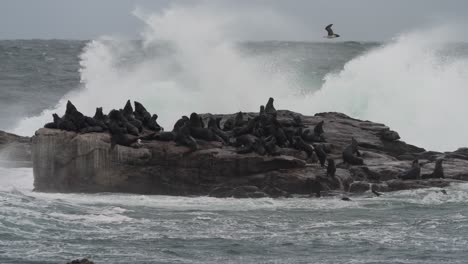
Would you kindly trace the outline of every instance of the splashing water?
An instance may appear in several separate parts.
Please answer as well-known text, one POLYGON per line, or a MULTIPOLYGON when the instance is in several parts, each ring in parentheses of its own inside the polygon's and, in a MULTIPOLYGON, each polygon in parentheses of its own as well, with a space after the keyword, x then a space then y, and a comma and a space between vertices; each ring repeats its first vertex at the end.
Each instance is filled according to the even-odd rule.
POLYGON ((385 45, 349 61, 341 72, 328 74, 322 87, 303 87, 295 81, 294 73, 268 70, 265 62, 239 52, 234 37, 228 33, 240 19, 230 14, 209 14, 204 10, 181 7, 174 7, 157 14, 145 14, 138 10, 134 14, 146 24, 141 42, 131 42, 109 37, 103 37, 88 44, 81 55, 81 81, 83 88, 64 97, 53 110, 45 110, 40 116, 23 120, 13 132, 22 135, 30 135, 50 119, 53 112, 63 113, 67 99, 71 100, 84 114, 93 115, 96 106, 103 106, 106 111, 123 106, 127 99, 140 101, 152 112, 158 113, 162 125, 168 130, 180 116, 196 112, 229 113, 240 111, 254 111, 270 97, 276 98, 276 107, 311 114, 322 111, 339 111, 355 117, 385 123, 398 132, 405 141, 433 150, 449 150, 468 145, 466 137, 468 126, 464 119, 468 111, 463 102, 468 92, 466 86, 468 82, 467 57, 447 56, 447 51, 453 48, 453 44, 440 40, 453 40, 454 31, 443 27, 427 31, 405 34, 385 45), (303 90, 311 91, 304 96, 303 90))
POLYGON ((387 45, 372 51, 347 63, 343 71, 338 74, 328 75, 322 88, 311 99, 319 110, 340 111, 356 117, 385 123, 401 133, 404 140, 430 149, 441 150, 451 150, 468 145, 468 141, 465 136, 468 132, 468 123, 464 120, 468 110, 463 102, 468 94, 468 57, 455 57, 446 55, 448 50, 457 48, 455 44, 441 41, 455 34, 444 28, 438 28, 433 30, 404 35, 387 45))

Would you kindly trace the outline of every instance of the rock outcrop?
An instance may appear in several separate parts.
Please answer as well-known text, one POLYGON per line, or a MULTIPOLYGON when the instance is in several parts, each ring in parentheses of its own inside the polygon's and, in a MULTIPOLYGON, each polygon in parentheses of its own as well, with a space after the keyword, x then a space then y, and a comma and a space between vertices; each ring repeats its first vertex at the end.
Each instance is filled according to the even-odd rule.
POLYGON ((23 137, 12 134, 2 131, 0 131, 0 166, 13 166, 30 167, 32 166, 31 155, 31 140, 27 137, 23 137))
MULTIPOLYGON (((34 186, 36 191, 53 192, 124 192, 148 194, 181 195, 208 195, 219 197, 255 198, 264 197, 286 197, 292 194, 320 195, 334 190, 359 193, 370 191, 380 192, 429 187, 443 187, 453 182, 468 179, 468 151, 464 148, 451 153, 430 152, 399 140, 399 134, 382 124, 354 119, 339 113, 321 113, 314 116, 305 116, 290 111, 273 109, 272 101, 258 113, 239 113, 231 115, 193 115, 181 118, 170 132, 164 132, 146 110, 138 106, 140 113, 132 112, 131 106, 126 106, 127 114, 122 117, 113 117, 100 126, 105 132, 84 132, 77 129, 69 131, 51 128, 40 128, 32 139, 32 153, 34 164, 34 186), (419 159, 422 175, 440 175, 440 167, 437 174, 433 173, 437 160, 444 159, 443 168, 444 178, 401 180, 398 176, 410 168, 413 159, 419 159), (343 162, 343 151, 353 144, 353 154, 358 152, 363 163, 353 164, 343 162), (115 134, 107 132, 107 127, 115 126, 120 136, 133 137, 131 142, 114 140, 115 134), (336 168, 330 173, 324 163, 325 159, 334 161, 336 168), (127 123, 132 123, 136 130, 130 127, 127 123)), ((80 116, 83 121, 88 119, 80 116)))

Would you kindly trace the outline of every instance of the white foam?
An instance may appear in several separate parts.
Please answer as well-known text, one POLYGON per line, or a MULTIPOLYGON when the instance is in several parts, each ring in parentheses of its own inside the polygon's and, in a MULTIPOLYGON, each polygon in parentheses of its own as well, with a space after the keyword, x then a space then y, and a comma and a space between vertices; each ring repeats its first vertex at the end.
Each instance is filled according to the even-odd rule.
POLYGON ((133 219, 127 216, 119 214, 67 214, 55 212, 48 214, 52 217, 60 219, 63 221, 68 222, 76 222, 99 223, 116 223, 129 222, 133 220, 133 219))

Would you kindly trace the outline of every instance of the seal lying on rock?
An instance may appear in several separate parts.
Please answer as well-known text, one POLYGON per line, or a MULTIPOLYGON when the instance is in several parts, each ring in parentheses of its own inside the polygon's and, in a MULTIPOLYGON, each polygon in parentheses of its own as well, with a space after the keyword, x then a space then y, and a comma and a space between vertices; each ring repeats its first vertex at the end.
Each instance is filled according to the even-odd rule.
POLYGON ((93 118, 84 115, 76 109, 76 107, 68 100, 66 107, 66 111, 64 116, 60 118, 57 114, 53 114, 53 122, 45 125, 46 128, 59 129, 76 132, 84 133, 97 132, 101 132, 105 130, 106 126, 93 118))
POLYGON ((421 170, 418 158, 417 160, 416 158, 412 163, 412 167, 408 170, 398 176, 403 180, 411 180, 420 179, 421 177, 420 173, 421 171, 421 170))
POLYGON ((116 127, 120 127, 120 131, 118 132, 122 132, 124 134, 131 134, 138 137, 139 133, 138 128, 137 128, 130 123, 128 121, 123 115, 123 111, 117 110, 112 110, 109 114, 109 129, 111 133, 112 134, 117 132, 116 127), (113 129, 110 129, 112 125, 113 129))
POLYGON ((45 124, 44 127, 47 128, 54 129, 58 129, 59 127, 59 123, 61 122, 61 118, 55 113, 53 115, 53 122, 45 124))
POLYGON ((209 129, 217 136, 222 139, 223 142, 225 143, 229 142, 229 136, 227 133, 220 129, 220 122, 221 118, 216 119, 212 117, 210 117, 208 123, 208 129, 209 129))
POLYGON ((323 129, 324 121, 322 120, 315 126, 313 130, 311 129, 304 129, 302 133, 302 137, 305 141, 312 142, 326 142, 326 141, 323 135, 324 131, 323 129))
POLYGON ((312 146, 304 142, 302 138, 298 136, 295 136, 293 137, 294 147, 299 150, 304 150, 302 151, 306 152, 308 158, 310 158, 313 154, 314 150, 312 146))
POLYGON ((115 145, 130 146, 138 140, 139 138, 125 133, 125 130, 116 123, 112 122, 109 126, 109 130, 111 135, 111 149, 114 149, 115 145))
POLYGON ((430 174, 422 175, 422 179, 439 178, 445 178, 444 173, 443 166, 442 168, 443 159, 440 159, 436 160, 434 171, 430 174))
POLYGON ((241 147, 237 149, 237 153, 242 154, 244 154, 254 152, 260 155, 265 155, 266 151, 263 142, 258 138, 252 135, 248 134, 247 135, 243 135, 237 138, 236 139, 236 146, 241 147))
POLYGON ((347 146, 344 150, 342 154, 344 163, 347 163, 353 165, 363 165, 364 163, 362 158, 359 158, 361 155, 358 148, 358 142, 353 138, 352 137, 351 144, 347 146), (354 156, 355 153, 358 157, 354 156))
POLYGON ((276 144, 276 139, 274 136, 270 136, 264 139, 265 149, 268 154, 272 156, 276 156, 281 154, 279 149, 276 144))

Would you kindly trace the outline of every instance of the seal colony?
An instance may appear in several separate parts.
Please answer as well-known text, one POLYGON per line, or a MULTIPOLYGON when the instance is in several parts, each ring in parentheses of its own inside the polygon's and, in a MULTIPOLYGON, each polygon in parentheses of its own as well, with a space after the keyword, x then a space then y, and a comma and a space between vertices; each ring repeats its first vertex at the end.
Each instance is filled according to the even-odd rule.
POLYGON ((69 101, 64 116, 53 114, 53 121, 37 131, 32 140, 35 183, 35 191, 87 192, 110 191, 178 195, 209 195, 219 197, 287 197, 293 194, 304 194, 319 197, 341 191, 356 193, 370 191, 375 195, 394 190, 428 187, 446 187, 451 181, 464 177, 450 166, 448 180, 442 162, 447 157, 443 153, 429 152, 401 141, 398 133, 381 124, 358 120, 339 113, 321 113, 311 117, 285 110, 276 110, 273 98, 269 98, 266 104, 260 106, 257 113, 240 112, 230 115, 190 113, 177 120, 171 130, 166 130, 157 123, 158 115, 149 113, 141 103, 135 101, 133 107, 129 99, 122 109, 112 109, 106 115, 100 106, 92 118, 84 115, 69 101))
MULTIPOLYGON (((85 116, 68 100, 64 116, 60 117, 53 113, 53 122, 45 124, 45 128, 66 130, 81 133, 108 132, 111 136, 111 146, 112 150, 116 145, 128 146, 138 148, 137 141, 142 140, 173 141, 180 145, 188 147, 192 151, 198 150, 199 141, 210 141, 219 142, 225 145, 236 147, 238 154, 246 154, 254 152, 259 155, 267 155, 274 156, 281 155, 281 148, 292 148, 306 152, 309 161, 318 161, 324 168, 327 157, 326 147, 321 144, 326 142, 324 135, 323 121, 319 122, 313 129, 304 129, 300 115, 291 115, 290 120, 278 121, 273 97, 269 99, 265 106, 261 106, 258 114, 254 116, 239 112, 234 116, 227 119, 222 126, 221 119, 209 114, 203 117, 196 113, 191 113, 190 117, 184 116, 176 121, 171 131, 165 131, 157 122, 158 115, 151 115, 141 103, 134 101, 135 111, 129 99, 122 110, 112 109, 108 115, 103 114, 103 108, 97 107, 94 117, 85 116), (313 157, 315 151, 316 157, 313 157)), ((357 144, 354 148, 357 152, 357 144)))
MULTIPOLYGON (((141 103, 134 101, 135 111, 129 99, 122 110, 112 109, 108 115, 103 114, 102 106, 97 108, 94 117, 88 117, 79 112, 72 102, 68 101, 66 107, 66 111, 63 117, 53 114, 53 122, 45 124, 44 128, 58 129, 82 133, 109 132, 111 139, 111 150, 117 145, 139 148, 138 140, 174 141, 178 145, 186 146, 192 151, 197 151, 199 147, 199 141, 213 141, 237 148, 237 154, 255 153, 262 156, 280 156, 283 148, 291 148, 306 152, 308 162, 318 162, 321 167, 327 167, 326 172, 328 176, 333 177, 336 171, 334 159, 327 159, 327 153, 326 140, 324 136, 324 120, 320 121, 313 129, 305 128, 300 116, 292 114, 289 120, 278 120, 273 98, 269 98, 265 106, 261 105, 259 113, 253 116, 239 112, 234 116, 227 119, 222 126, 221 119, 209 114, 203 117, 196 113, 191 113, 190 117, 184 116, 176 121, 171 131, 165 131, 157 122, 158 115, 151 115, 141 103)), ((357 141, 351 137, 351 143, 343 152, 343 162, 353 165, 364 165, 363 160, 353 154, 360 156, 357 141)))

